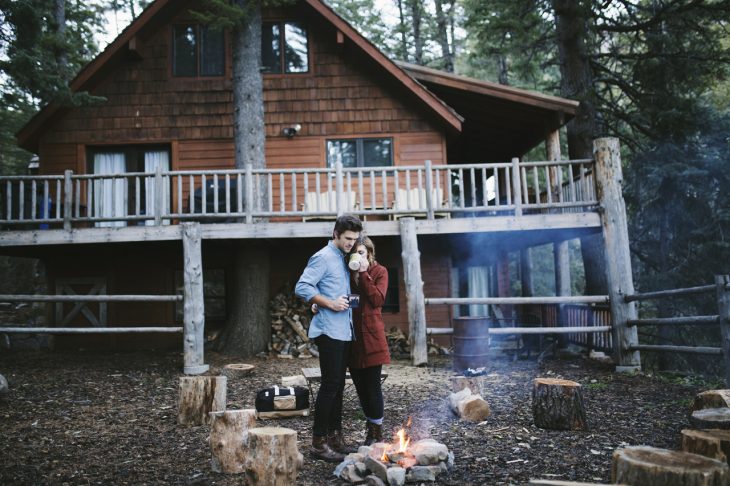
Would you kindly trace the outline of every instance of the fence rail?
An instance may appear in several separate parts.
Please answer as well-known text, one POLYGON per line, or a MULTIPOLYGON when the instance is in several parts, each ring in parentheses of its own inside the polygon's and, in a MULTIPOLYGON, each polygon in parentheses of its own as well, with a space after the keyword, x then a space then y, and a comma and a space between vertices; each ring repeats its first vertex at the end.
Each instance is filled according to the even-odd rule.
POLYGON ((430 219, 463 215, 485 216, 549 211, 558 212, 585 211, 597 206, 594 183, 592 176, 594 161, 590 159, 538 162, 524 162, 514 159, 507 163, 433 165, 427 160, 423 165, 345 168, 340 163, 328 168, 253 169, 167 171, 159 167, 153 172, 133 172, 109 174, 75 174, 69 170, 62 175, 24 176, 0 176, 0 188, 4 193, 0 198, 0 224, 10 227, 32 224, 41 228, 83 226, 163 225, 187 220, 252 222, 256 218, 330 218, 346 212, 367 216, 423 216, 430 219))

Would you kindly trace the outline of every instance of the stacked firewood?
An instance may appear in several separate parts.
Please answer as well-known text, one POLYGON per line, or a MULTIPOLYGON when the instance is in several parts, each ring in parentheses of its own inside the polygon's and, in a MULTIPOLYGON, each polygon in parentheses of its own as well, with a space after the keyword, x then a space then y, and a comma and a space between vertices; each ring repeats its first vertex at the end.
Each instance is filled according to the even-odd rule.
MULTIPOLYGON (((404 358, 410 356, 410 346, 408 337, 400 328, 393 326, 390 331, 386 332, 386 336, 391 356, 397 358, 404 358)), ((440 346, 431 339, 429 339, 427 343, 428 349, 428 354, 446 355, 450 353, 448 349, 440 346)))
POLYGON ((280 357, 297 357, 306 358, 317 354, 316 347, 307 337, 311 314, 309 306, 296 297, 293 293, 288 293, 281 291, 270 302, 270 311, 272 332, 268 350, 280 357))

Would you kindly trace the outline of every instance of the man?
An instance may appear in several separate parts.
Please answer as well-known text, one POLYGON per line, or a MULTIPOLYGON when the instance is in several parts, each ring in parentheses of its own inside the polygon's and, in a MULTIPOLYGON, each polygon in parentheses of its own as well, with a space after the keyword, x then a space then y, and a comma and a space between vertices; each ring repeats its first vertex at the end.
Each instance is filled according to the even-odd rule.
POLYGON ((311 322, 308 335, 318 347, 321 373, 321 384, 315 404, 312 448, 311 453, 313 457, 331 462, 341 462, 347 453, 356 451, 345 444, 342 438, 342 402, 348 356, 353 335, 352 326, 352 315, 347 297, 350 292, 350 279, 345 257, 352 249, 362 230, 362 224, 356 216, 343 215, 336 220, 332 239, 326 246, 311 257, 295 288, 295 294, 310 304, 317 304, 318 310, 311 322))

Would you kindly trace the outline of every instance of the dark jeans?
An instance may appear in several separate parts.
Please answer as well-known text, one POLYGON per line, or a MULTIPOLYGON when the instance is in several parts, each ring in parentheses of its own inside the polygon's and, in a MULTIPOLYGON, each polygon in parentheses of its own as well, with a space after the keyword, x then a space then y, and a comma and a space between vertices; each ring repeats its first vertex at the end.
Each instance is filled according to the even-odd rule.
POLYGON ((342 429, 342 404, 346 370, 350 346, 350 342, 332 339, 324 334, 314 339, 318 349, 321 374, 321 385, 318 392, 315 405, 313 435, 318 436, 323 436, 330 432, 342 429))
POLYGON ((381 375, 382 365, 378 365, 361 369, 350 369, 350 373, 358 395, 362 409, 367 418, 375 420, 383 418, 384 404, 381 382, 381 375))

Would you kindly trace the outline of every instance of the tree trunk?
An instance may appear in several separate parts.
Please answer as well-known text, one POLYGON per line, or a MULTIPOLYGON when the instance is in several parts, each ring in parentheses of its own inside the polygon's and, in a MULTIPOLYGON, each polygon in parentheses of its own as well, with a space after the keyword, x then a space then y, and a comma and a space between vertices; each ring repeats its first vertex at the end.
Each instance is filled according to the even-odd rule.
POLYGON ((55 33, 56 37, 55 52, 56 63, 58 68, 59 73, 64 82, 68 81, 68 54, 66 48, 66 44, 65 35, 66 31, 65 0, 54 0, 54 4, 53 10, 55 33))
POLYGON ((693 411, 690 417, 690 421, 694 427, 702 429, 730 429, 730 408, 710 408, 693 411))
POLYGON ((453 49, 449 43, 448 28, 449 24, 446 12, 444 12, 445 3, 449 5, 449 15, 453 15, 453 10, 454 6, 453 1, 435 0, 435 4, 437 24, 438 40, 441 49, 443 61, 442 66, 445 71, 450 72, 454 72, 454 66, 453 49))
POLYGON ((538 378, 533 381, 532 398, 532 408, 535 425, 540 428, 558 430, 587 430, 586 416, 582 397, 581 384, 566 380, 546 378, 538 378))
POLYGON ((668 450, 645 446, 636 446, 617 450, 613 452, 612 475, 612 482, 646 486, 718 486, 728 484, 729 476, 727 464, 695 454, 668 450))
POLYGON ((249 430, 248 456, 244 467, 247 481, 251 484, 260 485, 283 486, 295 484, 298 473, 303 464, 303 457, 297 448, 297 432, 288 428, 274 427, 263 427, 249 430))
POLYGON ((725 408, 730 407, 730 389, 724 389, 720 390, 711 390, 699 393, 695 397, 691 410, 693 411, 710 408, 725 408))
POLYGON ((407 0, 406 4, 410 8, 414 42, 414 62, 419 65, 423 65, 423 48, 424 42, 422 36, 422 9, 423 7, 421 1, 417 0, 407 0))
POLYGON ((406 61, 406 63, 409 59, 408 52, 408 46, 406 32, 406 22, 403 2, 405 0, 397 0, 397 5, 399 13, 400 27, 400 35, 401 39, 400 43, 401 55, 401 60, 406 61))
POLYGON ((198 425, 209 424, 211 419, 209 415, 210 412, 224 411, 226 407, 226 376, 197 376, 195 377, 180 377, 179 384, 178 419, 178 425, 198 425))
POLYGON ((691 430, 687 429, 681 431, 682 437, 682 450, 686 452, 697 454, 724 462, 730 465, 730 430, 713 429, 707 430, 691 430))
POLYGON ((248 453, 248 433, 256 424, 256 409, 247 409, 245 410, 234 410, 211 412, 211 427, 209 441, 211 452, 211 467, 214 472, 233 473, 242 473, 245 460, 248 453))
POLYGON ((221 340, 221 349, 224 353, 244 357, 251 357, 264 350, 271 337, 270 319, 268 314, 269 296, 269 249, 263 244, 254 243, 247 245, 241 245, 235 249, 234 262, 226 301, 229 306, 226 328, 221 340))

